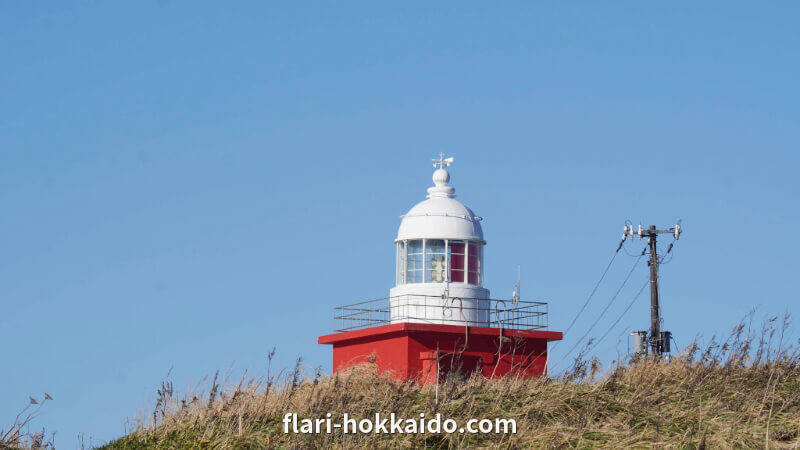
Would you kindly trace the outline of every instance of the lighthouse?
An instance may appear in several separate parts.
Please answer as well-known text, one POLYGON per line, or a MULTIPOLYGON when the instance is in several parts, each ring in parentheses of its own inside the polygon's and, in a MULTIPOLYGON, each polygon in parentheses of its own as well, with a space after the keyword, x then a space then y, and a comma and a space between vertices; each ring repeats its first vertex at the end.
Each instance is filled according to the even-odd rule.
POLYGON ((483 248, 485 243, 479 217, 455 198, 455 189, 449 185, 450 177, 447 167, 453 162, 453 158, 444 159, 442 154, 434 164, 433 186, 427 189, 427 199, 419 203, 403 216, 395 241, 397 255, 396 286, 390 290, 391 323, 405 322, 482 326, 488 326, 488 307, 489 291, 483 287, 483 248))
POLYGON ((562 339, 562 333, 547 330, 548 304, 544 302, 523 301, 516 297, 508 300, 492 299, 484 283, 484 249, 486 245, 480 217, 456 198, 454 187, 450 185, 449 167, 455 159, 441 155, 434 160, 433 185, 427 189, 427 196, 403 215, 394 241, 396 253, 396 277, 387 297, 334 308, 335 333, 318 337, 318 343, 333 345, 333 370, 337 371, 362 363, 377 365, 378 370, 402 379, 429 382, 452 375, 468 375, 479 373, 489 377, 508 375, 531 376, 546 374, 547 342, 562 339))

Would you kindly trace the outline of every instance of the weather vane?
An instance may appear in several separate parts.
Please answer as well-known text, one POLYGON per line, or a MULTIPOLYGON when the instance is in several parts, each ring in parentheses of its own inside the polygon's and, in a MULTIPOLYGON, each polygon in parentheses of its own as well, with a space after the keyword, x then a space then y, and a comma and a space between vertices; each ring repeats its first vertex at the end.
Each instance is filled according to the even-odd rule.
POLYGON ((454 162, 454 158, 453 157, 445 158, 444 157, 442 152, 440 152, 440 156, 438 160, 436 159, 432 159, 433 163, 434 162, 433 166, 436 168, 442 169, 447 167, 454 162))

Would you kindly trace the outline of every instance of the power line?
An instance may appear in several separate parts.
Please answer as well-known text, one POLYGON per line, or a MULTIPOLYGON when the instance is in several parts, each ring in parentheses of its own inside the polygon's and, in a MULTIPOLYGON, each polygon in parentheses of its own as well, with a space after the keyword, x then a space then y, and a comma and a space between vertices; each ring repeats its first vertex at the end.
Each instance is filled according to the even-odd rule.
POLYGON ((621 285, 600 314, 589 328, 564 355, 553 368, 557 367, 565 359, 570 355, 572 351, 576 348, 598 323, 614 302, 628 281, 644 255, 643 251, 633 265, 621 285))
POLYGON ((605 337, 609 334, 625 315, 630 309, 643 292, 648 285, 650 280, 647 280, 640 289, 629 304, 607 331, 595 342, 591 348, 593 351, 605 337))
POLYGON ((623 245, 622 248, 627 255, 631 257, 635 257, 637 256, 634 252, 633 254, 628 251, 626 245, 623 245))
MULTIPOLYGON (((595 294, 601 283, 605 277, 609 270, 618 253, 618 251, 614 253, 611 259, 608 263, 600 278, 592 290, 589 296, 586 300, 583 305, 566 330, 563 334, 567 335, 587 306, 595 294)), ((560 341, 556 343, 557 345, 560 341)))

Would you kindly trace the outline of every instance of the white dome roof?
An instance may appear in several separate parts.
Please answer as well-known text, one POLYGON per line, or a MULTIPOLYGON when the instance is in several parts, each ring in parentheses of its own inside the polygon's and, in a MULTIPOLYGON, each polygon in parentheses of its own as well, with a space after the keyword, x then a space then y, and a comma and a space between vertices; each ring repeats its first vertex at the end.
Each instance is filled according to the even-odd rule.
POLYGON ((440 168, 434 172, 433 179, 435 186, 428 189, 428 199, 417 204, 404 216, 398 231, 397 241, 419 239, 442 239, 484 241, 482 229, 480 223, 481 218, 475 215, 470 209, 454 198, 454 188, 447 185, 450 179, 448 171, 444 168, 453 160, 441 161, 436 164, 440 168))

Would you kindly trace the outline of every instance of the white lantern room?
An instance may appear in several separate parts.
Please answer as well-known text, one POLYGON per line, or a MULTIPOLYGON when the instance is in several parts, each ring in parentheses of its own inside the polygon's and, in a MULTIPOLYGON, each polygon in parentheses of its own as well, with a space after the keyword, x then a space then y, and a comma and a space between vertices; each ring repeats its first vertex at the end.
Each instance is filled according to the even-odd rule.
POLYGON ((449 185, 450 177, 448 169, 454 158, 444 159, 442 155, 434 164, 433 187, 428 188, 427 199, 414 206, 402 219, 395 242, 396 246, 396 285, 390 291, 391 323, 404 322, 486 326, 489 318, 489 290, 483 287, 484 266, 483 260, 485 242, 479 216, 455 198, 455 189, 449 185))

